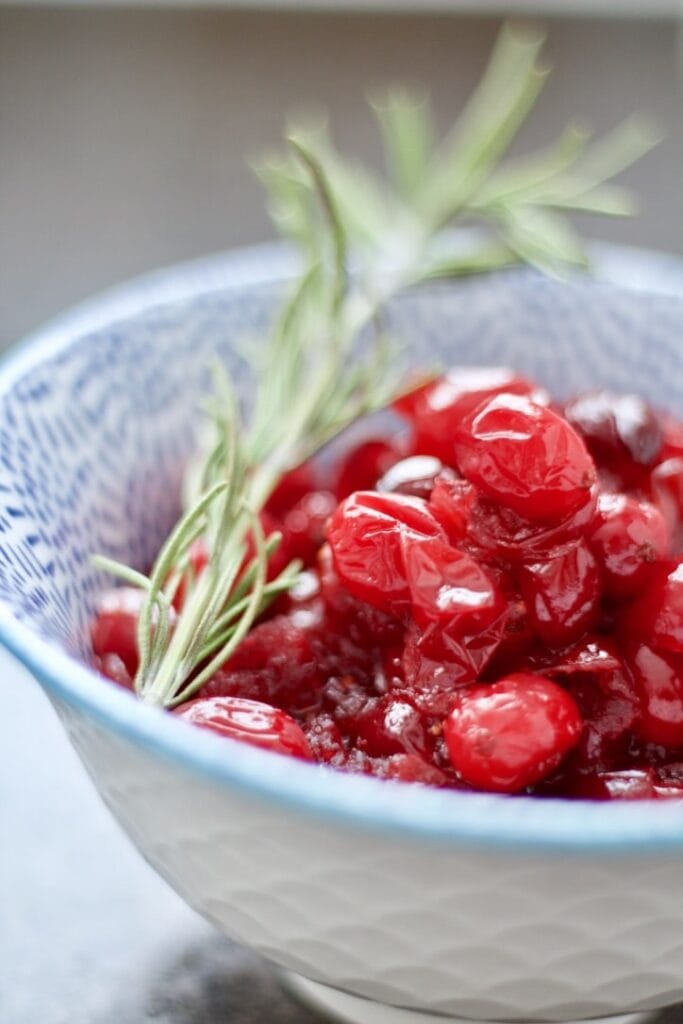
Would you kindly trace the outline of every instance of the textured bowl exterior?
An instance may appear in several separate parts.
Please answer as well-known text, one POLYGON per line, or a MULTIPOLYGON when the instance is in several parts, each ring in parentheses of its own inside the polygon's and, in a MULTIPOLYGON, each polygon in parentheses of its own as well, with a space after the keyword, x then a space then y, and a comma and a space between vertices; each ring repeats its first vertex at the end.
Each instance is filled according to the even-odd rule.
MULTIPOLYGON (((263 329, 290 264, 282 255, 257 251, 169 272, 103 299, 47 330, 0 373, 0 637, 43 682, 102 797, 146 858, 189 903, 229 935, 305 977, 387 1004, 481 1020, 560 1021, 659 1007, 683 998, 683 810, 673 806, 606 807, 439 792, 341 775, 211 737, 147 708, 90 673, 71 656, 88 657, 87 624, 104 578, 89 565, 88 553, 97 550, 145 565, 173 518, 182 463, 191 448, 196 407, 207 382, 206 365, 215 353, 231 361, 239 386, 248 391, 247 365, 232 355, 234 343, 263 329)), ((506 363, 533 374, 559 395, 592 385, 638 390, 660 405, 682 410, 680 339, 683 328, 683 274, 661 267, 659 294, 579 279, 563 285, 523 271, 412 294, 393 308, 394 328, 406 339, 413 362, 506 363)))

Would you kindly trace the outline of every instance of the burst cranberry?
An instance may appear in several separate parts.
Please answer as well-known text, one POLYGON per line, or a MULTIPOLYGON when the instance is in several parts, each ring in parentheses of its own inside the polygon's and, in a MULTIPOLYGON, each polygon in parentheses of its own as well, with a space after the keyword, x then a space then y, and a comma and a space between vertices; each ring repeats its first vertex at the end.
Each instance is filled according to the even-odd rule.
POLYGON ((649 502, 633 498, 623 494, 604 494, 599 497, 596 517, 589 539, 590 546, 597 559, 602 571, 603 583, 606 592, 615 597, 624 598, 637 594, 643 587, 652 573, 654 564, 666 556, 668 547, 668 535, 663 516, 656 507, 649 502))
POLYGON ((138 665, 137 626, 139 615, 145 596, 142 590, 131 587, 117 587, 104 594, 99 604, 91 631, 92 646, 94 655, 103 658, 108 654, 118 655, 130 677, 135 676, 138 665))
POLYGON ((416 755, 403 753, 397 754, 377 762, 378 768, 374 773, 382 778, 405 782, 441 787, 448 785, 448 779, 444 772, 416 755))
POLYGON ((480 496, 476 497, 471 506, 467 526, 467 542, 488 557, 493 557, 513 563, 530 563, 548 559, 564 552, 584 535, 593 522, 597 498, 597 486, 590 491, 587 503, 574 513, 552 525, 525 519, 512 510, 480 496))
POLYGON ((668 747, 677 747, 683 745, 683 657, 679 654, 657 651, 647 644, 643 643, 635 646, 628 660, 640 701, 640 713, 634 728, 638 735, 647 742, 668 747))
POLYGON ((310 748, 315 759, 333 765, 342 765, 346 755, 346 750, 343 737, 341 732, 331 715, 323 713, 312 717, 304 730, 310 748))
POLYGON ((325 528, 328 520, 335 510, 337 503, 333 493, 325 491, 313 491, 302 497, 284 516, 283 522, 287 544, 287 557, 292 558, 300 558, 306 566, 312 564, 318 551, 325 539, 325 528))
POLYGON ((542 404, 548 397, 532 382, 505 368, 458 367, 451 370, 443 377, 423 385, 403 396, 394 405, 395 410, 411 422, 414 433, 413 450, 441 459, 446 465, 454 465, 453 438, 463 419, 485 401, 502 393, 531 396, 542 404))
POLYGON ((451 762, 458 773, 467 783, 479 789, 511 793, 518 792, 538 782, 557 767, 565 756, 576 744, 581 734, 582 724, 578 708, 571 696, 555 683, 542 677, 520 673, 490 685, 476 686, 460 694, 444 725, 444 733, 451 762))
POLYGON ((428 500, 432 491, 436 479, 443 469, 442 463, 436 458, 426 455, 414 455, 395 463, 377 482, 376 489, 381 492, 388 492, 414 496, 428 500))
POLYGON ((463 635, 486 627, 504 612, 504 602, 494 583, 479 563, 468 555, 452 547, 439 538, 415 538, 407 535, 403 540, 403 558, 414 619, 419 626, 425 627, 431 622, 439 622, 453 634, 463 635))
POLYGON ((424 501, 406 496, 382 494, 368 491, 353 494, 339 505, 329 523, 328 536, 336 570, 341 580, 351 593, 372 605, 396 614, 410 607, 410 592, 406 578, 402 540, 406 537, 422 538, 439 536, 442 531, 424 501))
POLYGON ((223 736, 269 750, 311 761, 312 756, 307 740, 299 725, 287 714, 264 703, 236 697, 217 697, 192 700, 178 707, 174 713, 185 721, 223 736))
POLYGON ((683 458, 683 423, 670 416, 666 415, 660 418, 662 433, 662 443, 660 451, 658 455, 658 461, 663 462, 673 458, 683 458))
POLYGON ((202 688, 201 697, 242 697, 286 708, 297 713, 318 707, 322 682, 316 632, 295 626, 289 617, 279 615, 254 627, 231 657, 202 688))
POLYGON ((630 608, 624 617, 622 629, 626 635, 641 637, 655 648, 678 652, 683 652, 683 560, 657 566, 652 579, 643 593, 630 608))
POLYGON ((640 710, 640 703, 633 683, 621 666, 614 671, 595 673, 580 672, 569 677, 568 687, 580 710, 584 723, 582 735, 572 757, 574 769, 582 773, 591 772, 613 768, 622 753, 627 739, 628 731, 634 727, 640 710))
POLYGON ((338 499, 343 499, 355 491, 374 489, 377 482, 403 455, 403 448, 398 441, 386 439, 371 439, 358 444, 344 458, 339 469, 334 489, 338 499))
POLYGON ((358 748, 375 757, 384 757, 399 753, 411 753, 423 756, 427 755, 428 745, 426 723, 415 707, 407 699, 386 696, 366 706, 355 722, 355 729, 358 748))
POLYGON ((442 526, 452 544, 458 546, 466 537, 477 493, 472 484, 459 478, 450 470, 437 475, 429 500, 429 506, 435 517, 442 526))
POLYGON ((567 422, 555 413, 523 396, 502 395, 481 405, 455 429, 454 438, 456 464, 461 473, 490 498, 531 521, 558 522, 589 502, 591 488, 596 479, 595 466, 582 440, 567 422))
POLYGON ((571 643, 589 628, 597 616, 600 594, 600 580, 597 562, 586 545, 577 543, 563 553, 544 562, 525 566, 519 571, 522 594, 526 603, 531 623, 538 636, 549 645, 561 646, 571 643))

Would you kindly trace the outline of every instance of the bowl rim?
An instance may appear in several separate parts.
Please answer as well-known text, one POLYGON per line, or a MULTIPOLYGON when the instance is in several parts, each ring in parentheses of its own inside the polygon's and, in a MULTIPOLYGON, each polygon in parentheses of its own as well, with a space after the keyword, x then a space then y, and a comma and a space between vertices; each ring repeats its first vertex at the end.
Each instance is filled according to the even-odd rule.
MULTIPOLYGON (((208 781, 213 786, 235 790, 240 795, 317 819, 448 848, 472 844, 493 850, 514 849, 601 854, 637 854, 683 850, 683 807, 677 801, 606 803, 468 793, 391 782, 344 773, 324 766, 287 759, 285 771, 282 756, 196 730, 173 716, 139 704, 117 685, 105 683, 90 669, 16 619, 7 603, 0 600, 0 643, 31 671, 52 699, 69 706, 122 739, 208 781)), ((66 312, 9 349, 0 361, 0 402, 32 367, 66 349, 88 332, 167 304, 219 291, 285 283, 295 273, 297 264, 287 246, 270 243, 217 254, 159 270, 104 292, 66 312)), ((598 244, 592 248, 598 266, 597 281, 608 288, 643 288, 683 300, 683 261, 676 256, 598 244)))

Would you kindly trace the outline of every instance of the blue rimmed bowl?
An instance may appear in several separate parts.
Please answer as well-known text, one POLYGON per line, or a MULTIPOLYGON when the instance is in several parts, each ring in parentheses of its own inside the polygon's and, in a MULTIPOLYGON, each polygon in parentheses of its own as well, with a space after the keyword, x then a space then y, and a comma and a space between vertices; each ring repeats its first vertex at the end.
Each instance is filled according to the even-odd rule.
MULTIPOLYGON (((655 1008, 683 999, 683 807, 674 803, 605 805, 445 792, 345 775, 214 737, 145 706, 88 670, 88 622, 104 579, 89 564, 95 550, 142 566, 150 560, 176 513, 182 467, 191 450, 198 403, 207 386, 207 366, 216 354, 229 364, 239 387, 248 388, 247 368, 235 353, 261 333, 294 267, 286 251, 268 246, 165 271, 98 298, 29 339, 0 366, 0 639, 42 683, 103 798, 147 860, 194 907, 226 933, 298 975, 297 987, 344 1017, 369 1024, 448 1020, 563 1021, 655 1008)), ((415 291, 394 304, 391 315, 414 363, 508 364, 535 376, 559 395, 599 385, 638 391, 659 405, 683 412, 683 271, 677 262, 643 254, 597 249, 598 276, 559 283, 522 270, 415 291)))

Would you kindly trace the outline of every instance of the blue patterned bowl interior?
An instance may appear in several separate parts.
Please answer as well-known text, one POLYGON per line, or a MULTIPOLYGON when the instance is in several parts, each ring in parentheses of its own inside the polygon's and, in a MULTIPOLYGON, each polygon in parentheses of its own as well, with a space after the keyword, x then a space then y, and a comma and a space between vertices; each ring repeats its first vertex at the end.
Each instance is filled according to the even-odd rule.
MULTIPOLYGON (((270 247, 218 258, 155 275, 98 299, 29 340, 0 368, 0 638, 62 699, 78 701, 113 727, 135 732, 139 715, 141 741, 156 741, 168 726, 159 714, 139 708, 128 696, 77 668, 65 654, 88 659, 88 625, 96 595, 109 580, 90 566, 90 553, 103 552, 141 567, 149 563, 177 512, 182 467, 192 447, 198 406, 208 384, 207 366, 217 355, 227 363, 242 393, 249 390, 248 362, 236 354, 257 345, 293 265, 284 252, 270 247)), ((681 345, 683 334, 683 271, 679 296, 666 288, 658 294, 580 278, 564 284, 523 269, 453 284, 435 285, 403 297, 392 309, 393 328, 405 343, 409 365, 507 364, 534 376, 559 396, 594 386, 637 391, 659 406, 683 413, 681 345)), ((176 723, 162 742, 191 759, 207 737, 181 734, 176 723)), ((669 835, 683 838, 683 810, 673 819, 669 809, 669 835)), ((343 784, 379 792, 371 780, 344 778, 343 784)), ((547 810, 538 806, 535 837, 543 839, 547 810)), ((221 755, 228 767, 234 758, 233 744, 221 755)), ((633 814, 652 814, 655 808, 643 808, 633 814)), ((337 775, 329 791, 340 789, 337 775)), ((445 794, 462 804, 459 794, 445 794)), ((295 804, 302 794, 289 793, 295 804)))

